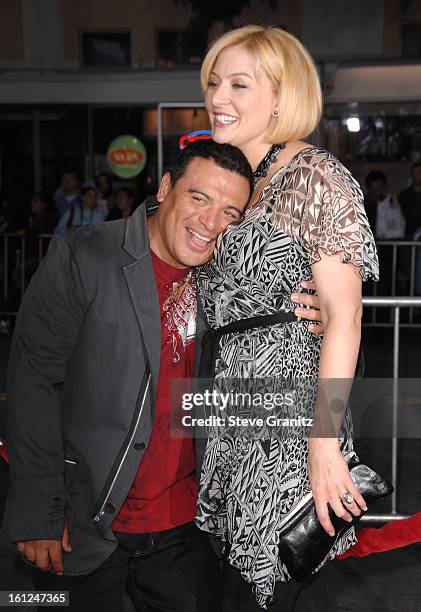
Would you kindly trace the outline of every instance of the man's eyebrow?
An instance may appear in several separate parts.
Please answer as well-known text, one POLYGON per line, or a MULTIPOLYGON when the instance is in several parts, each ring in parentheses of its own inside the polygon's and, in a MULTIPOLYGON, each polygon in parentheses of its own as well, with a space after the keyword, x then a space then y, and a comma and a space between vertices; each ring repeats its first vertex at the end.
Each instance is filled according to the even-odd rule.
POLYGON ((196 194, 198 194, 205 198, 209 201, 211 202, 213 201, 212 197, 207 194, 199 189, 195 188, 191 188, 187 190, 187 193, 196 194))
MULTIPOLYGON (((199 194, 210 202, 214 201, 212 197, 207 194, 199 189, 195 188, 191 188, 185 191, 188 193, 193 194, 199 194)), ((233 209, 242 214, 243 214, 243 212, 240 207, 239 207, 234 204, 227 204, 226 207, 228 209, 233 209)))
POLYGON ((239 207, 234 204, 229 204, 225 207, 228 209, 232 209, 235 210, 240 213, 243 214, 243 210, 239 207))

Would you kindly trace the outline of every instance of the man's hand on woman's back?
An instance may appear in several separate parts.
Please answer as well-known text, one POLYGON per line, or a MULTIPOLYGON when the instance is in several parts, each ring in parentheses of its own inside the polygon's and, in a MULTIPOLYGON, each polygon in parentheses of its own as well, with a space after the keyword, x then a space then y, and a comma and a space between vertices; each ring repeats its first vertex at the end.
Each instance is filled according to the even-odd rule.
POLYGON ((291 301, 304 307, 297 307, 294 311, 295 314, 301 318, 306 319, 312 322, 309 326, 309 331, 317 335, 322 335, 324 332, 323 324, 321 320, 319 299, 315 283, 312 281, 302 281, 301 286, 305 289, 315 291, 316 295, 304 292, 295 293, 291 295, 291 301))

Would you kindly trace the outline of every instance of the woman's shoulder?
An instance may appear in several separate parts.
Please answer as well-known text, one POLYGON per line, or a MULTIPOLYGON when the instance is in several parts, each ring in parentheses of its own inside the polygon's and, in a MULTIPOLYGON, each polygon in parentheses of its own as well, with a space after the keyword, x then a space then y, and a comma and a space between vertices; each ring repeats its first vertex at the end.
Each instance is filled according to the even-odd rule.
POLYGON ((309 177, 313 176, 342 176, 348 179, 353 177, 348 169, 331 153, 325 149, 319 146, 309 144, 297 151, 287 163, 277 171, 273 177, 273 182, 283 179, 284 175, 302 172, 309 177))
POLYGON ((362 197, 362 193, 360 185, 351 172, 340 160, 327 150, 321 147, 315 146, 307 151, 303 150, 302 155, 305 163, 312 167, 313 173, 313 182, 320 180, 325 187, 331 187, 332 189, 349 192, 352 192, 354 196, 362 197))
POLYGON ((316 145, 307 145, 297 151, 285 165, 275 172, 268 185, 280 194, 284 193, 286 184, 291 189, 313 193, 318 192, 322 193, 335 192, 357 200, 363 199, 361 187, 348 168, 330 152, 324 148, 316 145))
POLYGON ((351 175, 350 171, 344 166, 342 162, 330 152, 324 148, 316 145, 312 146, 309 146, 298 152, 298 163, 305 163, 326 173, 330 174, 341 173, 339 174, 351 175))
POLYGON ((298 166, 303 164, 315 167, 319 166, 320 164, 331 163, 334 161, 338 161, 331 153, 322 147, 315 145, 303 143, 302 148, 297 151, 292 157, 289 163, 294 166, 298 166))

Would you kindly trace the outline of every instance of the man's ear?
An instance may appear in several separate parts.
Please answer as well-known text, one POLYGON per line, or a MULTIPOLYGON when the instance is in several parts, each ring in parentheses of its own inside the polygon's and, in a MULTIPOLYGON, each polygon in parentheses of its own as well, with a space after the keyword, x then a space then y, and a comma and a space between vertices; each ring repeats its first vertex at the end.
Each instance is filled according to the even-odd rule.
POLYGON ((159 188, 157 194, 157 198, 158 202, 162 202, 168 194, 172 188, 171 181, 171 176, 169 172, 166 172, 163 176, 161 180, 159 188))

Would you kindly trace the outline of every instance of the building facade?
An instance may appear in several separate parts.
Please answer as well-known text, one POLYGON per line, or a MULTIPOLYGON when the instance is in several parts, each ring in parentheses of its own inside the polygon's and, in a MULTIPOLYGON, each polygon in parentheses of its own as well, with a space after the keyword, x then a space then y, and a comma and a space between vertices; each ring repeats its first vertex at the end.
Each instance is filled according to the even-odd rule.
MULTIPOLYGON (((105 156, 108 145, 119 134, 132 134, 141 138, 148 151, 148 164, 136 181, 139 198, 154 190, 160 175, 157 138, 159 103, 168 103, 161 115, 164 158, 164 166, 177 149, 180 136, 191 131, 208 128, 206 114, 200 106, 202 98, 199 81, 200 61, 209 42, 223 30, 223 25, 216 21, 209 30, 189 29, 192 9, 174 0, 0 0, 0 187, 22 202, 35 189, 54 190, 63 171, 73 169, 83 180, 107 168, 105 156), (171 109, 171 104, 184 105, 171 109)), ((281 0, 273 7, 261 0, 252 0, 249 7, 233 20, 235 26, 251 23, 277 24, 298 36, 310 50, 318 65, 325 95, 325 116, 314 141, 328 148, 349 165, 360 180, 373 167, 387 169, 393 187, 406 179, 408 164, 421 156, 421 0, 317 0, 281 0)))

